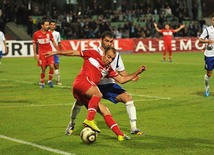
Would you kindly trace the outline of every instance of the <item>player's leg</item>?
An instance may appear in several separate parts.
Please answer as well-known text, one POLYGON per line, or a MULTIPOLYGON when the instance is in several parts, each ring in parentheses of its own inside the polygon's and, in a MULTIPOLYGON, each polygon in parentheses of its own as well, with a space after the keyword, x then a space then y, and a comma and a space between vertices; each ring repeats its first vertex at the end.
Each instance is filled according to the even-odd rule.
POLYGON ((56 79, 56 84, 58 85, 62 85, 62 83, 60 81, 60 75, 59 62, 59 57, 56 55, 54 55, 54 64, 56 79))
POLYGON ((214 58, 210 57, 206 57, 204 58, 205 60, 205 64, 206 74, 204 76, 205 92, 204 95, 207 96, 209 96, 210 92, 209 90, 210 88, 209 82, 210 84, 210 78, 212 74, 212 71, 214 67, 214 58))
POLYGON ((131 133, 136 134, 142 134, 138 128, 137 130, 136 119, 137 121, 136 113, 136 109, 134 105, 134 101, 133 101, 131 96, 120 86, 117 84, 108 84, 104 85, 98 85, 98 86, 100 90, 103 95, 103 98, 108 100, 116 104, 119 102, 123 102, 125 104, 127 113, 129 117, 130 121, 131 129, 131 133))
POLYGON ((140 131, 137 127, 137 123, 136 108, 134 104, 134 101, 132 100, 132 96, 131 96, 126 92, 125 92, 121 94, 116 97, 116 100, 119 102, 123 102, 125 104, 127 113, 129 117, 131 129, 131 134, 137 134, 139 135, 144 134, 144 133, 140 131))
POLYGON ((49 57, 48 59, 47 57, 47 62, 49 66, 49 75, 48 84, 50 87, 51 88, 55 87, 54 86, 52 80, 54 72, 54 58, 53 57, 49 57))
POLYGON ((102 97, 102 95, 100 91, 97 86, 92 85, 86 92, 86 96, 90 99, 88 103, 88 112, 87 117, 84 121, 83 124, 88 126, 97 131, 98 132, 100 132, 100 130, 97 126, 94 120, 94 118, 96 114, 98 108, 98 104, 100 101, 102 97))
POLYGON ((83 104, 82 104, 78 101, 76 100, 73 105, 71 109, 70 118, 70 120, 65 132, 66 135, 71 135, 73 132, 75 126, 76 118, 80 111, 83 104))
POLYGON ((110 129, 117 135, 119 141, 122 141, 126 139, 130 139, 129 137, 123 134, 118 125, 113 118, 109 110, 104 104, 100 103, 98 104, 99 106, 98 111, 103 117, 105 121, 105 122, 110 129))
POLYGON ((169 56, 169 62, 172 62, 172 49, 171 42, 168 46, 169 56))
POLYGON ((1 63, 2 55, 2 51, 0 51, 0 65, 1 63))

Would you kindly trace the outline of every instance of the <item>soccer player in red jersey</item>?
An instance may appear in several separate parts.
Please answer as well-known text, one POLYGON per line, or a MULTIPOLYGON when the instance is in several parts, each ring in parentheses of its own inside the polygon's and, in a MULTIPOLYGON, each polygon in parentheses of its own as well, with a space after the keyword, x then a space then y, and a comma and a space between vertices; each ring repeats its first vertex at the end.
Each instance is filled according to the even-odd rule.
MULTIPOLYGON (((146 66, 141 66, 137 71, 131 74, 125 76, 121 76, 111 68, 111 63, 116 56, 116 49, 112 47, 107 47, 104 52, 104 55, 102 56, 95 50, 76 51, 71 50, 67 51, 49 52, 45 54, 48 57, 53 55, 76 56, 83 57, 84 61, 82 68, 80 72, 75 79, 73 83, 73 95, 79 103, 81 103, 87 107, 88 111, 87 118, 82 123, 90 127, 95 131, 100 132, 100 130, 94 121, 95 114, 99 108, 105 108, 105 106, 99 102, 102 98, 102 94, 97 86, 102 77, 112 77, 118 82, 122 84, 132 80, 134 78, 146 70, 146 66)), ((113 131, 118 136, 118 140, 120 141, 124 140, 125 136, 120 130, 118 125, 116 124, 111 115, 107 115, 107 117, 104 117, 106 123, 113 131), (114 126, 111 124, 115 124, 114 126)))
POLYGON ((172 48, 171 43, 173 35, 173 33, 180 31, 181 29, 185 27, 185 25, 180 25, 180 27, 176 29, 171 29, 169 24, 165 24, 165 29, 159 29, 156 23, 154 23, 154 25, 157 32, 158 30, 158 32, 163 34, 164 47, 163 54, 163 60, 165 63, 166 59, 166 51, 170 52, 169 53, 169 61, 172 62, 172 48))
POLYGON ((52 32, 48 31, 49 29, 49 23, 47 20, 43 20, 41 24, 41 29, 35 32, 33 36, 33 45, 34 57, 38 62, 38 66, 42 67, 41 68, 40 81, 40 88, 44 88, 45 86, 45 74, 47 66, 49 66, 49 76, 48 83, 51 88, 53 88, 52 77, 53 79, 54 69, 54 60, 53 56, 49 57, 48 58, 44 56, 44 52, 45 53, 49 51, 52 51, 52 48, 50 43, 52 42, 54 47, 57 49, 58 49, 58 47, 55 42, 53 37, 52 32), (38 46, 38 56, 37 53, 37 44, 38 46))

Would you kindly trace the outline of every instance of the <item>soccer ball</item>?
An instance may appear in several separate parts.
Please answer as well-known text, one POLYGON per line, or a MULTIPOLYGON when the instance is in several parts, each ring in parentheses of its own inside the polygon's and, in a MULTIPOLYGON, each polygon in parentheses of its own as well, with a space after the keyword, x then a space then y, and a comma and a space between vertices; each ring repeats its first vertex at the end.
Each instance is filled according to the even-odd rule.
POLYGON ((95 142, 97 137, 97 133, 94 131, 89 127, 86 127, 81 131, 80 136, 83 142, 87 143, 88 144, 94 143, 95 142))

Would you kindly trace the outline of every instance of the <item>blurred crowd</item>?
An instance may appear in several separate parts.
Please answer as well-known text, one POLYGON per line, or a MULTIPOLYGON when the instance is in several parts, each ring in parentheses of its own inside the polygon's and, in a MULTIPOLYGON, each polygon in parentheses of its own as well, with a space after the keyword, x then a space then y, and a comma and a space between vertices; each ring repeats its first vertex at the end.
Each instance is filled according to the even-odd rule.
POLYGON ((197 20, 197 5, 196 1, 193 6, 192 13, 191 17, 185 5, 179 0, 175 0, 173 4, 168 3, 167 0, 163 5, 161 0, 156 0, 156 2, 152 5, 149 0, 146 1, 146 3, 133 3, 131 9, 126 7, 131 5, 128 2, 124 0, 119 7, 110 9, 106 8, 101 4, 97 3, 92 6, 87 6, 84 11, 80 5, 75 11, 59 11, 55 5, 53 5, 50 12, 41 9, 41 15, 36 17, 36 20, 32 12, 32 2, 30 1, 27 3, 19 3, 13 4, 15 9, 16 10, 12 10, 12 5, 10 0, 3 0, 3 6, 0 10, 0 29, 4 30, 5 24, 10 21, 14 21, 18 25, 22 25, 26 26, 27 32, 31 37, 34 32, 40 28, 40 23, 43 18, 47 18, 51 20, 56 20, 57 24, 57 30, 60 31, 61 35, 64 39, 71 39, 94 38, 99 38, 102 32, 108 30, 113 31, 116 38, 136 38, 159 37, 159 33, 155 31, 153 23, 156 22, 160 28, 164 28, 165 23, 170 23, 171 28, 178 28, 182 24, 186 25, 184 29, 175 34, 175 36, 181 36, 196 37, 200 34, 205 23, 203 20, 197 20))

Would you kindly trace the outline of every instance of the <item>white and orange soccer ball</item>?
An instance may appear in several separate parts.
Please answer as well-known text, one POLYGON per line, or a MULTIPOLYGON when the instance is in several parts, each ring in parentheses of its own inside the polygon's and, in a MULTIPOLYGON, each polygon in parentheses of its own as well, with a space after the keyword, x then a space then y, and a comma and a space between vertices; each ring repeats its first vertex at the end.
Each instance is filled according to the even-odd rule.
POLYGON ((91 127, 86 127, 81 131, 80 136, 81 138, 84 143, 90 144, 95 142, 97 138, 97 133, 90 128, 91 127))

